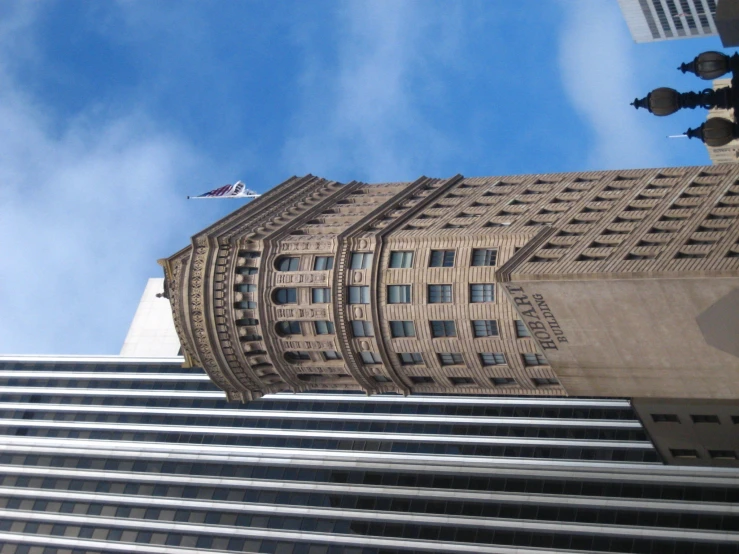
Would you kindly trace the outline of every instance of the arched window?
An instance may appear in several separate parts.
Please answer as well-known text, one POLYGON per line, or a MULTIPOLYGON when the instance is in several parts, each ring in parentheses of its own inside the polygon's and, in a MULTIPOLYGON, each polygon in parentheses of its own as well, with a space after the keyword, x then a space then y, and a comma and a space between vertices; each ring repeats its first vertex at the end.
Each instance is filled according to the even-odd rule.
POLYGON ((280 257, 275 261, 275 266, 278 271, 295 271, 299 270, 300 258, 298 257, 280 257))
POLYGON ((297 288, 277 288, 273 293, 273 301, 277 304, 293 304, 297 302, 297 288))
POLYGON ((283 336, 298 335, 302 335, 301 325, 299 321, 281 321, 276 324, 275 329, 278 335, 283 336))
POLYGON ((284 359, 290 363, 297 363, 303 361, 311 361, 310 353, 303 351, 289 351, 284 354, 284 359))

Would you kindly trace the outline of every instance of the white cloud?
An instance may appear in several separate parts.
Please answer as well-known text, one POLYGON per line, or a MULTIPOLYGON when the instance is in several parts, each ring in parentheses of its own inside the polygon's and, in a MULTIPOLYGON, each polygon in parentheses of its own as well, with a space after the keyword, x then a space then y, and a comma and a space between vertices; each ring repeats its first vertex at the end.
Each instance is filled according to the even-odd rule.
POLYGON ((394 1, 378 2, 351 2, 344 4, 334 27, 337 33, 337 67, 324 67, 328 63, 306 45, 306 70, 301 81, 304 105, 296 119, 296 132, 285 148, 286 163, 297 172, 310 172, 333 178, 349 177, 371 181, 414 179, 422 172, 431 173, 438 165, 439 159, 454 156, 457 147, 425 120, 418 104, 421 97, 427 100, 441 93, 434 69, 435 64, 454 64, 462 28, 457 6, 394 1))
POLYGON ((634 46, 616 2, 569 0, 561 3, 567 17, 560 36, 560 70, 565 90, 578 112, 589 122, 594 137, 586 163, 593 168, 653 167, 667 164, 664 136, 647 120, 654 116, 642 111, 638 112, 628 105, 636 96, 646 92, 637 80, 639 63, 637 51, 644 57, 651 57, 657 66, 658 62, 647 45, 634 46))
POLYGON ((23 49, 23 55, 33 56, 33 47, 22 45, 22 37, 28 34, 34 21, 32 12, 21 3, 0 28, 0 234, 3 252, 0 267, 0 353, 116 353, 122 344, 125 332, 148 277, 161 275, 155 259, 171 254, 168 239, 182 232, 185 202, 174 187, 202 163, 187 144, 158 130, 155 124, 142 114, 132 113, 110 121, 88 112, 60 127, 52 125, 46 107, 33 101, 14 81, 8 68, 9 58, 23 49))

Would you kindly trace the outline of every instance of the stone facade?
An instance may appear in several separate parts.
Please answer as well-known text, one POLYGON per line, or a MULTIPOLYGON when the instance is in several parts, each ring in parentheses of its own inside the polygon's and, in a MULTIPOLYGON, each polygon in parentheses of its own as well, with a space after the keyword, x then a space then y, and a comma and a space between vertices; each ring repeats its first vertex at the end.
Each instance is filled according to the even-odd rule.
POLYGON ((281 390, 354 390, 368 392, 542 395, 573 394, 551 368, 544 343, 531 336, 532 324, 499 289, 500 282, 515 282, 513 276, 555 273, 600 276, 604 271, 635 276, 689 272, 707 277, 739 275, 737 166, 703 167, 474 178, 422 178, 410 183, 342 184, 310 176, 292 178, 193 237, 191 245, 162 262, 176 327, 188 362, 202 366, 230 398, 245 400, 281 390))

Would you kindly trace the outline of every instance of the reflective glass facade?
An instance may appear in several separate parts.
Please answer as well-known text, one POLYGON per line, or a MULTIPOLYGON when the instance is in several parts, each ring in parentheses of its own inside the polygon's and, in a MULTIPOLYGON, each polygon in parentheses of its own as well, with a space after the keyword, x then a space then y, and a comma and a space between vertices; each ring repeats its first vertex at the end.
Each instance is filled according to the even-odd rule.
POLYGON ((0 358, 0 554, 110 552, 192 553, 209 551, 296 554, 450 552, 622 552, 717 553, 739 552, 739 473, 725 468, 678 468, 663 465, 627 401, 610 400, 492 397, 413 397, 319 394, 279 395, 244 404, 229 403, 201 370, 179 368, 180 360, 0 358))

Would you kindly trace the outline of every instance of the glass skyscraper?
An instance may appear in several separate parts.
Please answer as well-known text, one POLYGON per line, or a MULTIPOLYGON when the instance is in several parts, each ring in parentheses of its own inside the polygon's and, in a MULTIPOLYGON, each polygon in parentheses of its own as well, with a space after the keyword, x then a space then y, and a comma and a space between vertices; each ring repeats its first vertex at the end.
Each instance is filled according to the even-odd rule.
POLYGON ((0 357, 0 554, 123 552, 164 553, 227 552, 306 554, 600 552, 739 553, 739 475, 734 469, 664 466, 627 401, 524 397, 374 396, 326 393, 275 395, 245 404, 229 403, 199 368, 182 369, 180 359, 101 357, 0 357))

